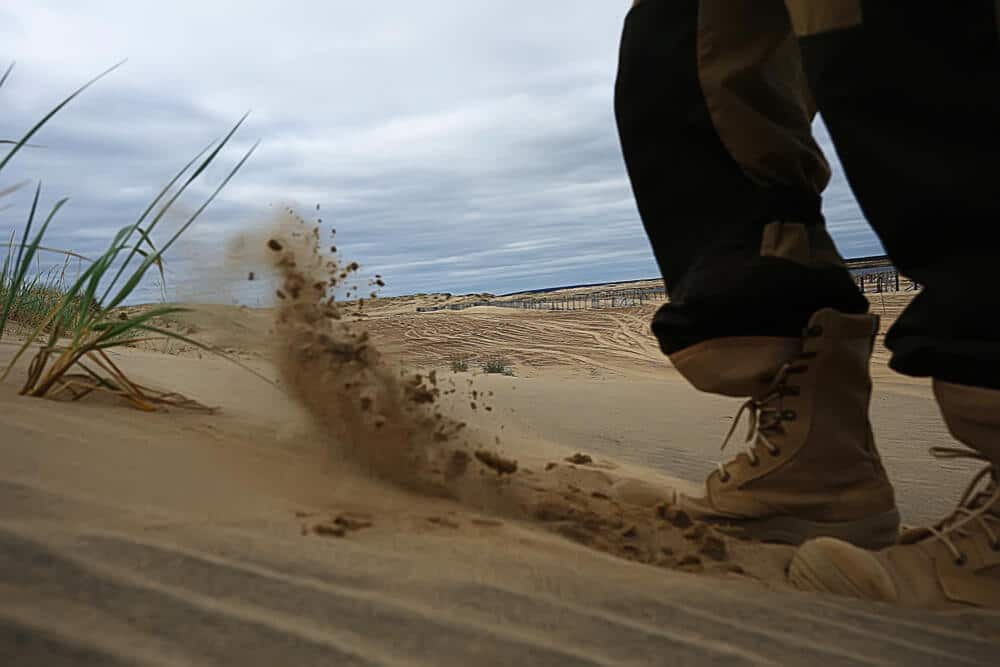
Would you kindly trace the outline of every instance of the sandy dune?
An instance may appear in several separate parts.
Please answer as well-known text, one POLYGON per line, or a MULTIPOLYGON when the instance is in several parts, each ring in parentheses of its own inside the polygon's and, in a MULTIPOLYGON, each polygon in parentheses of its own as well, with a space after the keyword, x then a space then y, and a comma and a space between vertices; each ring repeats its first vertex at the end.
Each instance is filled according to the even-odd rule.
POLYGON ((450 359, 467 357, 474 362, 501 356, 518 369, 523 377, 551 376, 597 378, 612 376, 638 375, 661 376, 669 366, 648 331, 652 308, 574 311, 569 312, 517 310, 488 307, 477 307, 465 311, 418 314, 413 313, 387 317, 373 317, 366 325, 385 351, 422 367, 447 367, 450 359))
MULTIPOLYGON (((666 489, 697 484, 715 459, 734 407, 732 401, 694 394, 660 356, 647 330, 648 310, 557 313, 481 309, 421 315, 390 301, 370 309, 364 325, 389 358, 439 375, 442 413, 467 422, 470 452, 488 449, 518 463, 517 473, 502 476, 473 457, 449 498, 413 494, 363 476, 332 453, 329 437, 287 392, 221 360, 183 348, 127 350, 116 359, 142 382, 178 390, 221 409, 215 416, 183 412, 144 414, 103 399, 60 403, 16 397, 17 376, 0 386, 0 573, 0 664, 218 664, 583 665, 672 664, 994 664, 1000 633, 1000 615, 962 610, 934 615, 793 592, 782 580, 789 548, 741 542, 657 509, 666 489), (480 375, 475 361, 502 356, 514 367, 514 377, 480 375), (472 356, 474 373, 450 373, 450 359, 472 356)), ((950 508, 967 473, 942 467, 925 454, 926 446, 946 438, 924 384, 890 378, 879 357, 874 408, 877 433, 907 521, 924 521, 950 508)), ((225 348, 267 377, 279 377, 270 360, 271 312, 207 307, 173 324, 225 348)), ((898 312, 901 296, 886 305, 898 312)))

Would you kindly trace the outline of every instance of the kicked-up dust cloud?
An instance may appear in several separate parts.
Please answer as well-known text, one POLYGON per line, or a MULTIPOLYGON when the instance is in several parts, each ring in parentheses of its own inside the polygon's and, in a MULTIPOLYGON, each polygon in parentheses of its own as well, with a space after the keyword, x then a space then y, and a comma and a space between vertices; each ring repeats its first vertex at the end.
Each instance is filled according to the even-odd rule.
POLYGON ((339 303, 334 295, 347 289, 347 295, 356 295, 358 287, 349 287, 359 267, 356 263, 344 263, 324 250, 319 227, 295 218, 285 217, 262 243, 279 277, 275 330, 276 358, 283 379, 289 391, 308 409, 340 456, 379 477, 408 487, 444 492, 449 481, 464 472, 469 460, 464 424, 443 414, 436 406, 441 392, 435 372, 425 375, 397 370, 383 357, 353 316, 359 302, 339 303))

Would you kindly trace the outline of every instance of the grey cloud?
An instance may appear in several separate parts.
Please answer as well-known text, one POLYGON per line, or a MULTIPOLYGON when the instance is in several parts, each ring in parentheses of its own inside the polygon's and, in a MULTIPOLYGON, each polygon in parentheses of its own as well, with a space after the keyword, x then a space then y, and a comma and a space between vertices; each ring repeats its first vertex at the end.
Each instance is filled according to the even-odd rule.
MULTIPOLYGON (((90 3, 53 2, 0 9, 0 41, 20 62, 10 86, 1 91, 0 135, 15 135, 76 84, 125 55, 130 62, 76 101, 38 139, 49 148, 25 152, 11 175, 45 180, 46 202, 67 194, 73 199, 54 227, 52 242, 88 253, 98 253, 113 230, 132 221, 173 172, 247 109, 254 111, 238 142, 181 205, 180 212, 192 210, 253 139, 263 138, 261 149, 192 230, 191 241, 170 256, 171 279, 186 294, 198 264, 232 234, 263 223, 274 210, 288 203, 338 229, 337 246, 369 272, 387 275, 391 293, 440 290, 504 292, 555 285, 656 276, 657 271, 633 203, 618 148, 611 98, 620 23, 628 2, 554 0, 548 3, 475 1, 414 3, 389 0, 376 6, 355 2, 137 3, 103 0, 90 3)), ((880 252, 839 173, 826 201, 831 230, 848 256, 880 252)), ((0 212, 0 236, 22 223, 26 192, 20 192, 14 208, 0 212)), ((266 285, 220 289, 217 298, 267 299, 266 285)), ((141 298, 156 297, 151 283, 141 298)))

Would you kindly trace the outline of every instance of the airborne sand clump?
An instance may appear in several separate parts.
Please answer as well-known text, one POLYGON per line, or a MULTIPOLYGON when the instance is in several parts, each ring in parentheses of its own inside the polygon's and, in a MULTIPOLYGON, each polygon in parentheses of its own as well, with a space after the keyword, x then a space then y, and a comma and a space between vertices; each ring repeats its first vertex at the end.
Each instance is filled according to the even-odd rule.
POLYGON ((456 450, 469 446, 462 438, 465 424, 443 415, 435 406, 440 393, 435 373, 424 375, 396 370, 380 355, 366 332, 358 327, 355 316, 332 296, 339 290, 358 291, 347 286, 359 268, 356 263, 345 264, 321 252, 319 228, 300 223, 285 223, 265 241, 280 278, 276 324, 276 359, 284 380, 293 394, 313 414, 342 458, 379 477, 410 488, 444 492, 445 471, 456 450))

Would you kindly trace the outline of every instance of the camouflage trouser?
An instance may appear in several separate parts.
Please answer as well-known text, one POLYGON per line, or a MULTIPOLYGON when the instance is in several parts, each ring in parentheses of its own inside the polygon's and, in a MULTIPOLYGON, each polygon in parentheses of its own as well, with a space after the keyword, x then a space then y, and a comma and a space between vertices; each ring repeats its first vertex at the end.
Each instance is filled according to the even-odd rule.
POLYGON ((667 354, 704 340, 724 336, 797 336, 812 313, 825 306, 856 314, 868 309, 828 235, 821 212, 821 196, 830 178, 830 168, 812 134, 812 121, 819 108, 861 208, 897 267, 925 287, 886 337, 896 369, 911 375, 928 375, 959 383, 1000 388, 1000 292, 992 285, 993 263, 1000 255, 993 233, 1000 221, 1000 1, 920 2, 889 0, 639 0, 626 19, 616 91, 616 113, 626 162, 641 216, 672 299, 654 319, 653 328, 667 354))

